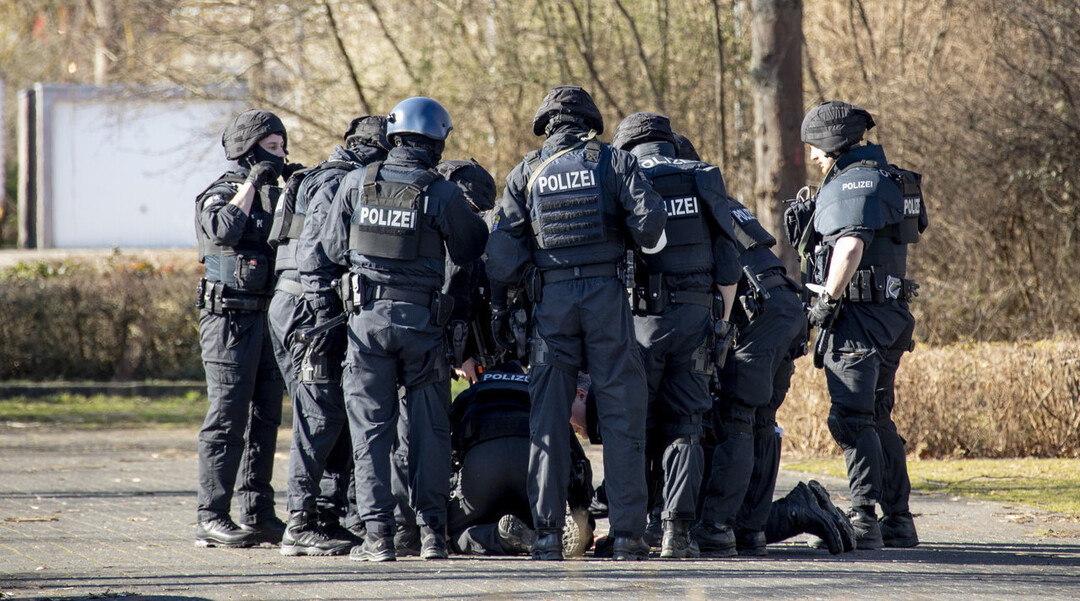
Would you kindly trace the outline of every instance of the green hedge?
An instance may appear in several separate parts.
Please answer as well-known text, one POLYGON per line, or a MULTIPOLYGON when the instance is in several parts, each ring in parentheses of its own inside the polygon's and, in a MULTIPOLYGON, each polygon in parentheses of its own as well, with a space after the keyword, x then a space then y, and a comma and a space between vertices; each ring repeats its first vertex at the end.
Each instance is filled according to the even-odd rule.
POLYGON ((200 275, 193 264, 184 271, 142 260, 128 258, 117 254, 96 263, 19 263, 0 272, 0 379, 56 380, 61 379, 121 380, 158 379, 199 379, 203 378, 198 339, 198 316, 194 304, 195 288, 200 275))

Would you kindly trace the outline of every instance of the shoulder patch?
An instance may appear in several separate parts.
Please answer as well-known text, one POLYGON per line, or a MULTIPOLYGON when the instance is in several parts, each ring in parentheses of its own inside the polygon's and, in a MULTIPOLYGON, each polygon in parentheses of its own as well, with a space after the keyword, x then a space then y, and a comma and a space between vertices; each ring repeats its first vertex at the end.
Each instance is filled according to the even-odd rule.
POLYGON ((203 204, 203 209, 209 208, 211 206, 219 202, 223 204, 227 202, 224 196, 220 194, 214 194, 205 198, 203 204))

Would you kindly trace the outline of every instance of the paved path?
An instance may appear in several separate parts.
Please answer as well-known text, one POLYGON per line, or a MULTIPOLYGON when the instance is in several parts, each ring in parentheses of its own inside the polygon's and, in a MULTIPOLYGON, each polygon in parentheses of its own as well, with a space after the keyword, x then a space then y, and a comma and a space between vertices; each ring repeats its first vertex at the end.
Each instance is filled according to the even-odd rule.
MULTIPOLYGON (((196 548, 193 544, 197 460, 194 430, 74 431, 0 428, 0 599, 351 599, 669 599, 773 598, 790 599, 1080 599, 1080 524, 1043 512, 966 499, 921 495, 912 500, 923 544, 916 549, 850 553, 834 557, 807 547, 801 539, 770 546, 768 558, 620 563, 590 558, 559 563, 536 563, 523 558, 453 559, 436 563, 410 558, 384 564, 357 563, 344 558, 290 558, 267 546, 240 550, 196 548)), ((279 449, 274 486, 283 492, 287 456, 284 439, 279 449)), ((789 490, 797 477, 784 473, 779 489, 789 490)), ((832 490, 842 490, 839 481, 822 480, 832 490)), ((279 491, 279 513, 285 502, 279 491)))

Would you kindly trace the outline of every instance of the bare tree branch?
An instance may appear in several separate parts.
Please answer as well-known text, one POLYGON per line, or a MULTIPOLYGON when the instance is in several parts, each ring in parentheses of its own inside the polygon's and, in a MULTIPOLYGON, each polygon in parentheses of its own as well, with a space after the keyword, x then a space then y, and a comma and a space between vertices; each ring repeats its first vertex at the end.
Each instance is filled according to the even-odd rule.
POLYGON ((406 57, 386 24, 381 13, 376 5, 374 0, 365 0, 366 4, 374 14, 381 31, 394 50, 411 80, 414 86, 420 86, 421 82, 420 79, 413 70, 410 62, 406 57))
POLYGON ((350 81, 360 103, 364 113, 371 114, 372 110, 371 106, 366 97, 358 75, 353 65, 353 62, 345 46, 332 9, 328 1, 324 0, 322 2, 327 18, 328 23, 337 48, 341 55, 343 62, 348 70, 350 77, 350 81))
POLYGON ((655 77, 650 66, 650 63, 645 53, 645 46, 637 29, 635 21, 623 4, 620 0, 612 0, 626 20, 637 45, 638 55, 640 59, 653 96, 653 101, 658 110, 662 113, 666 112, 664 99, 655 77))

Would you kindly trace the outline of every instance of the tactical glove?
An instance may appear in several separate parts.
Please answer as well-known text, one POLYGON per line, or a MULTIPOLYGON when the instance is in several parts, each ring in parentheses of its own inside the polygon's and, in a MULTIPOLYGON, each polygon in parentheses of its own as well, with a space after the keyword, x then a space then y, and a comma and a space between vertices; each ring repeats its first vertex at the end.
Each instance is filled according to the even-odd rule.
POLYGON ((511 322, 511 311, 508 309, 498 309, 493 311, 491 324, 493 336, 497 344, 501 347, 507 350, 513 350, 515 338, 512 331, 511 322))
POLYGON ((836 315, 839 304, 839 299, 833 299, 824 291, 809 309, 807 317, 811 325, 823 329, 827 329, 831 327, 836 315))
POLYGON ((282 172, 282 165, 271 161, 261 161, 252 166, 246 179, 250 183, 257 188, 269 185, 275 184, 282 172))
POLYGON ((287 181, 294 173, 305 168, 304 164, 296 163, 287 163, 282 170, 281 176, 283 181, 287 181))

